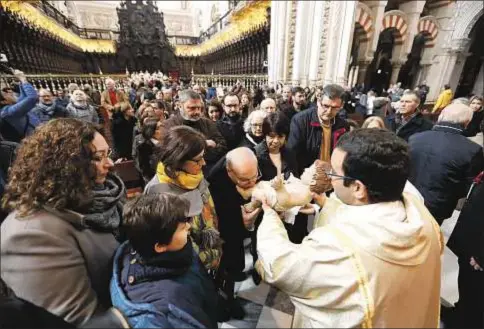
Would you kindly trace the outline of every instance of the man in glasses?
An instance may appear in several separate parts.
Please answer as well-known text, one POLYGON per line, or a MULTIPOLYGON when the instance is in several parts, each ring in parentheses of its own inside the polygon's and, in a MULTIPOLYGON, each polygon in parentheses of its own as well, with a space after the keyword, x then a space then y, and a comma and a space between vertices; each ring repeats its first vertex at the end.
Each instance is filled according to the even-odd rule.
POLYGON ((214 122, 202 115, 204 107, 201 95, 192 90, 185 90, 179 93, 180 106, 179 113, 162 122, 164 133, 167 133, 171 127, 182 125, 190 126, 191 127, 205 135, 206 139, 205 161, 207 163, 203 170, 204 174, 208 174, 209 171, 226 152, 227 148, 226 142, 214 122))
POLYGON ((224 138, 227 144, 227 148, 229 151, 236 148, 240 143, 244 135, 243 124, 244 124, 244 120, 241 115, 242 113, 239 96, 233 92, 229 92, 229 93, 225 95, 222 103, 224 111, 223 116, 221 120, 217 121, 217 127, 224 138))
POLYGON ((219 220, 219 227, 220 236, 224 240, 222 258, 219 270, 219 280, 224 282, 223 289, 227 296, 227 312, 229 317, 240 319, 244 317, 244 311, 234 298, 234 287, 235 281, 243 281, 246 277, 243 272, 245 264, 244 239, 250 236, 249 230, 253 230, 255 220, 260 212, 260 208, 248 213, 242 206, 250 201, 243 197, 245 191, 255 186, 261 176, 258 167, 257 157, 248 147, 241 147, 228 152, 212 169, 207 179, 210 184, 210 190, 219 220))
POLYGON ((314 229, 299 246, 290 242, 283 224, 277 213, 262 199, 264 215, 257 234, 259 262, 256 267, 263 279, 288 294, 296 308, 293 325, 297 328, 404 327, 439 327, 441 256, 443 249, 443 238, 438 225, 417 194, 405 188, 409 174, 410 158, 407 143, 389 131, 378 129, 360 129, 345 134, 339 141, 331 157, 331 169, 327 172, 331 179, 335 194, 327 198, 324 194, 312 196, 322 209, 316 218, 314 229))
POLYGON ((308 167, 318 159, 326 162, 330 161, 331 154, 338 139, 349 130, 349 124, 343 119, 337 115, 343 106, 342 96, 345 90, 340 86, 335 84, 330 84, 323 88, 322 95, 317 102, 317 107, 308 109, 298 113, 292 118, 289 136, 287 146, 295 155, 299 162, 301 170, 308 167))

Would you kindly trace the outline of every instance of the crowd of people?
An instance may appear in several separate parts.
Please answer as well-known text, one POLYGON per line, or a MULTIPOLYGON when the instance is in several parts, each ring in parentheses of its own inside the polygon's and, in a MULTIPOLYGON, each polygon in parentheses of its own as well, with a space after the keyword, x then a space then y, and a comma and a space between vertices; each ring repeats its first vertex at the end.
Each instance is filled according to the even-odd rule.
POLYGON ((2 298, 0 305, 0 324, 21 326, 47 324, 54 326, 194 328, 216 328, 218 323, 247 315, 234 293, 235 283, 251 277, 256 285, 263 280, 288 294, 295 307, 293 327, 438 327, 441 316, 448 327, 484 327, 483 225, 479 222, 482 207, 483 147, 468 139, 484 131, 482 96, 454 99, 450 87, 446 85, 433 108, 424 108, 429 88, 425 83, 414 90, 404 90, 399 83, 380 93, 360 85, 350 88, 334 84, 312 88, 282 85, 254 88, 239 81, 231 88, 181 84, 157 74, 134 74, 122 81, 105 79, 106 90, 100 93, 91 86, 72 84, 65 90, 34 89, 21 71, 14 71, 19 83, 0 90, 0 128, 2 148, 1 189, 2 201, 1 260, 2 298), (459 258, 459 302, 452 308, 440 307, 441 259, 445 243, 439 226, 450 217, 461 199, 466 199, 449 245, 459 258), (125 183, 113 170, 116 164, 133 161, 144 193, 127 200, 125 183), (245 244, 249 239, 254 269, 245 273, 245 244), (294 207, 303 197, 291 192, 293 186, 305 186, 310 199, 294 207), (265 183, 265 193, 253 192, 265 183))

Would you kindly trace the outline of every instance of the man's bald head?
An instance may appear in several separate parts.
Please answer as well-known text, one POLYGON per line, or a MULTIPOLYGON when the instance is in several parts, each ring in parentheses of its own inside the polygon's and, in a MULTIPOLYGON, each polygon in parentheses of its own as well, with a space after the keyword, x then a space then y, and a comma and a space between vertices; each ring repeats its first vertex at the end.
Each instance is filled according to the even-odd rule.
POLYGON ((227 153, 226 158, 226 165, 229 176, 234 183, 240 187, 246 189, 254 186, 257 181, 258 177, 258 164, 257 159, 253 151, 246 147, 239 147, 227 153))
POLYGON ((260 105, 260 109, 267 113, 271 113, 276 111, 276 103, 274 99, 270 98, 267 98, 263 100, 260 105))

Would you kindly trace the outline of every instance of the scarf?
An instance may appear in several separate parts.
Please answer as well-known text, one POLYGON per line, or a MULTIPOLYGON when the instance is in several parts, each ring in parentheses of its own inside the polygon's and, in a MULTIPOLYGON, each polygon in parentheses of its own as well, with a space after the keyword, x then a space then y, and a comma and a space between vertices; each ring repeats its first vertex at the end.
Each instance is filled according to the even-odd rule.
POLYGON ((37 105, 37 109, 38 107, 42 113, 50 117, 52 117, 54 114, 56 107, 54 103, 50 104, 46 104, 40 103, 37 105))
MULTIPOLYGON (((215 209, 215 205, 207 187, 203 191, 199 191, 202 199, 203 205, 201 213, 192 217, 191 226, 192 224, 190 235, 194 243, 194 248, 205 268, 209 269, 216 268, 220 259, 221 253, 221 248, 222 240, 217 229, 218 225, 218 220, 215 209)), ((166 175, 164 166, 160 161, 157 166, 157 177, 160 183, 171 184, 175 185, 185 190, 194 190, 198 188, 203 179, 203 172, 196 175, 189 174, 181 171, 177 171, 177 178, 174 180, 166 175)))
POLYGON ((103 232, 113 232, 117 240, 119 236, 119 229, 122 223, 122 216, 123 206, 126 200, 125 189, 124 184, 120 178, 113 173, 109 173, 104 184, 97 184, 92 191, 92 199, 90 203, 81 210, 77 209, 72 209, 75 211, 83 215, 83 226, 103 232))
POLYGON ((264 140, 264 136, 256 136, 251 133, 246 133, 246 138, 255 146, 257 145, 264 140))
POLYGON ((168 176, 165 172, 165 168, 162 162, 159 162, 157 166, 157 177, 160 183, 164 183, 173 184, 187 190, 192 190, 196 189, 199 185, 203 178, 203 174, 201 170, 199 174, 194 175, 181 171, 177 171, 175 180, 168 176))

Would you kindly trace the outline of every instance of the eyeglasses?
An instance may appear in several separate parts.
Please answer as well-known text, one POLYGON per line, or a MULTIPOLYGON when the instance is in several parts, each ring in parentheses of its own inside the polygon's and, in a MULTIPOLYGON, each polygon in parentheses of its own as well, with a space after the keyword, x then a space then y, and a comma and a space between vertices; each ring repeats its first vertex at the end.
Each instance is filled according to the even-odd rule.
POLYGON ((262 177, 262 174, 259 168, 258 169, 258 173, 256 177, 254 177, 247 179, 242 179, 238 178, 236 174, 232 171, 232 172, 235 177, 237 181, 236 182, 237 185, 241 184, 245 184, 250 183, 255 181, 255 182, 259 181, 262 177))
POLYGON ((251 127, 256 128, 262 128, 263 125, 261 124, 251 124, 251 127))
POLYGON ((341 179, 353 180, 357 180, 357 179, 352 177, 346 176, 335 174, 334 169, 330 169, 329 171, 325 170, 326 175, 327 175, 331 177, 335 177, 341 179))
POLYGON ((101 153, 95 153, 92 159, 92 160, 97 162, 101 162, 104 160, 110 159, 111 158, 113 154, 113 150, 112 149, 108 149, 107 154, 101 153))
POLYGON ((328 110, 330 109, 332 111, 337 111, 341 109, 343 107, 339 106, 330 106, 326 104, 323 104, 321 99, 318 99, 318 103, 323 109, 328 110))

